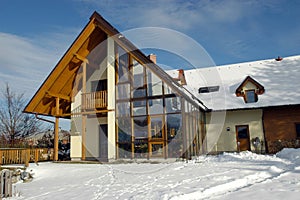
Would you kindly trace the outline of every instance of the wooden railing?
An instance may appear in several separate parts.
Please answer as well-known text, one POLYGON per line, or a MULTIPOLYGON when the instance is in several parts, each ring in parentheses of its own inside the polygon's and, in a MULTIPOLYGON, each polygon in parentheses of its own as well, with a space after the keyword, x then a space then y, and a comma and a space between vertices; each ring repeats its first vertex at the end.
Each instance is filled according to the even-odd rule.
POLYGON ((87 110, 95 109, 99 109, 106 108, 107 106, 107 91, 97 91, 99 92, 86 93, 82 94, 82 109, 87 110))
POLYGON ((36 162, 44 161, 53 160, 53 149, 43 148, 23 149, 25 148, 6 148, 4 149, 0 149, 0 165, 19 164, 23 164, 28 167, 29 163, 30 162, 36 162))

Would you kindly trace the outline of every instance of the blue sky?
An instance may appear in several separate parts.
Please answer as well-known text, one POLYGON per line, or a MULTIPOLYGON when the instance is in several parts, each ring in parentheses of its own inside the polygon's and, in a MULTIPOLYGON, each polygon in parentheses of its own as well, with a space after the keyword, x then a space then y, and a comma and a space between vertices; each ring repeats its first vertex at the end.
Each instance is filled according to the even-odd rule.
MULTIPOLYGON (((2 0, 0 10, 0 87, 7 81, 15 90, 25 92, 30 99, 35 92, 89 20, 92 13, 96 11, 100 14, 121 32, 136 28, 147 27, 154 27, 167 28, 184 34, 193 39, 204 48, 214 61, 218 65, 273 58, 280 56, 285 57, 299 54, 300 46, 300 2, 296 0, 267 0, 263 1, 255 0, 244 1, 234 0, 215 0, 211 1, 205 0, 148 0, 53 0, 49 1, 33 0, 2 0)), ((175 60, 161 51, 157 53, 159 63, 173 65, 175 60)), ((129 38, 135 43, 133 36, 129 38)))

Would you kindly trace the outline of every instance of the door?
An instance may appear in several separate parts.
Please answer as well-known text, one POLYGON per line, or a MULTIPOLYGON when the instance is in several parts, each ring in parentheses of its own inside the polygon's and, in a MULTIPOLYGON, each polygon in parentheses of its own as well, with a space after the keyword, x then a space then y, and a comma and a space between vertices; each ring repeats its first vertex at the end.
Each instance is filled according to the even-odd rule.
POLYGON ((108 161, 108 131, 107 124, 104 124, 99 126, 99 141, 100 139, 99 144, 99 161, 106 162, 108 161))
POLYGON ((149 147, 150 157, 164 157, 165 153, 165 141, 164 143, 165 136, 164 123, 163 116, 150 116, 150 137, 149 147))
POLYGON ((238 125, 240 126, 236 126, 236 133, 237 147, 238 151, 245 151, 250 150, 250 143, 249 130, 249 126, 247 125, 238 125))

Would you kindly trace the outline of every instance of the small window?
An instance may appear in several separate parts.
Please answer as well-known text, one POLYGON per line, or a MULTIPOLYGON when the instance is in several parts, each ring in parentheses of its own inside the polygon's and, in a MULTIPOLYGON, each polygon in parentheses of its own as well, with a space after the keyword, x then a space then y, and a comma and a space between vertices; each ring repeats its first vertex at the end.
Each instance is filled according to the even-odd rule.
POLYGON ((295 125, 297 138, 300 138, 300 123, 296 123, 295 125))
POLYGON ((207 87, 200 87, 198 91, 200 93, 206 93, 215 92, 219 91, 219 86, 211 86, 207 87))
POLYGON ((248 103, 253 103, 257 102, 258 98, 257 97, 257 93, 256 95, 255 90, 246 90, 245 93, 245 102, 248 103))
POLYGON ((248 139, 249 137, 249 130, 248 125, 242 125, 240 126, 236 126, 237 131, 238 139, 248 139))

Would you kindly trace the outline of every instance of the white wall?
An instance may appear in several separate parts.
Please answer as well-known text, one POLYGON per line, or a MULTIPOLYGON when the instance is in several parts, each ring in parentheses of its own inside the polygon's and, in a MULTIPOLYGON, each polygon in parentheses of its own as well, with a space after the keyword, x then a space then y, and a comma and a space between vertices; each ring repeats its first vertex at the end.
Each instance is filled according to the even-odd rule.
POLYGON ((259 137, 261 141, 264 141, 263 127, 262 120, 262 110, 257 109, 255 110, 251 110, 229 111, 225 112, 225 120, 223 124, 210 123, 210 119, 212 115, 217 114, 218 112, 207 114, 207 140, 213 147, 211 151, 237 151, 236 136, 236 125, 249 125, 249 131, 251 147, 251 151, 254 151, 255 149, 251 141, 254 137, 259 137), (227 128, 231 129, 228 132, 227 128), (212 145, 212 141, 214 141, 212 145))

